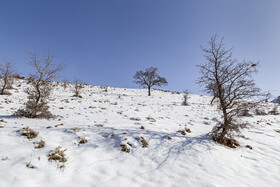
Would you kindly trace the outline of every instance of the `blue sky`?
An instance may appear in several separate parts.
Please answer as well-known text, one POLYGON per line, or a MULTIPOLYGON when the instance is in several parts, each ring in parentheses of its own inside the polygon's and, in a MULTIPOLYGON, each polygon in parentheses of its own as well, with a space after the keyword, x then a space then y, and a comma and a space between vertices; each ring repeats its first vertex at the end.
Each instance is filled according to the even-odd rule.
POLYGON ((246 59, 256 61, 260 61, 261 67, 256 79, 258 85, 264 90, 270 90, 275 95, 280 95, 279 73, 280 63, 280 1, 274 0, 151 0, 83 0, 79 1, 63 0, 6 0, 0 0, 0 60, 6 59, 12 61, 20 73, 27 76, 32 70, 28 64, 29 60, 27 53, 37 47, 42 55, 48 48, 55 53, 57 62, 64 62, 67 66, 62 75, 65 79, 72 80, 76 77, 88 83, 96 85, 107 85, 119 87, 135 88, 139 87, 133 83, 133 76, 137 70, 145 69, 150 66, 155 66, 159 68, 159 74, 163 76, 168 80, 169 84, 165 89, 180 91, 187 89, 193 93, 201 93, 195 81, 199 75, 195 65, 205 62, 199 45, 205 46, 207 42, 214 33, 224 36, 226 45, 234 48, 233 55, 240 60, 246 59))

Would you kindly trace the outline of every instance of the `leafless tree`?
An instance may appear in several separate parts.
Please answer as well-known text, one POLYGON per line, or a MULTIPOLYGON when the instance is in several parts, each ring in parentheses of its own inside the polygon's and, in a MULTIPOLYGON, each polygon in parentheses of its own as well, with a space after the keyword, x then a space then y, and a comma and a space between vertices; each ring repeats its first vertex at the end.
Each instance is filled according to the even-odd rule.
POLYGON ((135 79, 135 83, 140 85, 141 86, 145 88, 148 88, 148 96, 152 95, 151 94, 151 88, 154 86, 160 86, 160 87, 168 84, 167 80, 164 78, 159 76, 157 72, 158 68, 153 67, 149 67, 144 71, 141 70, 136 72, 136 73, 133 78, 135 79))
POLYGON ((57 78, 58 78, 60 72, 63 70, 64 66, 63 64, 56 64, 54 60, 55 56, 48 51, 47 55, 42 58, 39 57, 36 48, 35 51, 30 53, 31 65, 34 69, 35 73, 30 75, 30 82, 31 86, 25 90, 28 95, 28 100, 25 106, 25 109, 21 109, 16 112, 16 115, 23 116, 31 118, 50 118, 54 116, 49 112, 48 99, 50 95, 53 88, 49 83, 57 78))
POLYGON ((3 95, 8 94, 10 93, 5 90, 7 89, 11 89, 13 84, 13 75, 15 72, 15 71, 11 63, 12 62, 6 61, 5 65, 2 67, 1 65, 0 68, 1 86, 0 95, 3 95))
POLYGON ((255 97, 260 96, 260 89, 256 87, 252 74, 257 72, 258 63, 244 61, 240 62, 232 58, 232 49, 226 49, 222 38, 219 42, 217 34, 210 38, 212 39, 208 42, 209 48, 202 48, 207 62, 203 65, 198 65, 201 75, 197 82, 204 87, 204 91, 209 94, 213 95, 213 98, 211 102, 217 101, 218 107, 222 113, 222 121, 218 121, 218 124, 213 129, 211 133, 213 140, 217 142, 231 147, 235 147, 239 145, 233 136, 240 133, 240 129, 246 125, 237 121, 236 116, 242 111, 248 110, 255 105, 255 102, 248 102, 247 99, 252 99, 255 97))
POLYGON ((74 90, 73 88, 74 93, 74 97, 81 97, 80 93, 82 88, 83 88, 82 83, 79 79, 75 78, 74 83, 74 90))

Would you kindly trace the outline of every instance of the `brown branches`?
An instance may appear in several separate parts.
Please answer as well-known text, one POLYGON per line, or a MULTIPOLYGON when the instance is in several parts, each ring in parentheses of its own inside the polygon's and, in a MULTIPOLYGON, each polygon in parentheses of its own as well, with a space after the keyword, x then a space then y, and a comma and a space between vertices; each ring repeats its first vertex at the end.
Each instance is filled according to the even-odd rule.
POLYGON ((219 122, 212 131, 212 136, 214 140, 220 143, 232 138, 234 133, 238 133, 240 128, 244 127, 244 124, 237 123, 234 117, 242 112, 246 112, 256 104, 255 102, 247 102, 245 99, 253 98, 261 95, 260 89, 256 87, 254 80, 251 75, 257 72, 258 63, 244 61, 238 63, 236 59, 232 59, 232 49, 225 49, 223 42, 223 39, 217 42, 217 34, 215 34, 208 43, 210 48, 204 48, 202 47, 207 63, 203 65, 199 65, 201 76, 198 80, 197 83, 204 87, 205 92, 213 95, 212 104, 214 100, 218 100, 218 107, 222 112, 223 122, 219 122))
POLYGON ((152 95, 151 94, 151 88, 154 86, 160 86, 160 87, 168 84, 168 83, 165 78, 159 76, 157 72, 158 69, 154 67, 149 67, 151 68, 148 68, 144 71, 141 70, 136 72, 136 73, 133 78, 135 79, 135 83, 140 85, 141 86, 145 88, 148 88, 148 96, 152 95))

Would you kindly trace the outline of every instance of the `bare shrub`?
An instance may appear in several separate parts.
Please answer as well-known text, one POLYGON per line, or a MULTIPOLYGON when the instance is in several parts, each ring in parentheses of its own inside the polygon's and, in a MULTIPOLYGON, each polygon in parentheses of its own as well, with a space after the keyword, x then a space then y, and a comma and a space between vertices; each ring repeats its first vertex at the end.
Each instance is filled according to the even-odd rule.
POLYGON ((199 65, 201 76, 198 80, 197 83, 204 87, 204 91, 209 94, 213 95, 212 104, 214 100, 218 100, 218 107, 222 113, 222 122, 218 122, 216 126, 213 129, 211 133, 213 140, 224 145, 231 147, 236 147, 239 143, 232 138, 241 131, 239 130, 244 127, 244 124, 238 123, 235 119, 239 112, 251 109, 251 103, 255 106, 254 102, 249 103, 244 99, 248 99, 260 96, 260 89, 256 87, 252 74, 257 72, 258 63, 244 61, 238 63, 236 59, 232 59, 232 49, 225 49, 223 39, 217 42, 217 34, 215 34, 208 43, 210 48, 204 48, 202 47, 207 63, 203 65, 199 65))
POLYGON ((15 71, 11 63, 11 62, 6 61, 5 66, 0 66, 0 76, 1 80, 0 95, 11 95, 10 93, 5 90, 10 89, 14 88, 13 87, 12 84, 13 86, 13 79, 14 81, 13 75, 15 72, 15 71))
POLYGON ((35 73, 30 75, 30 82, 31 86, 24 91, 28 94, 28 100, 26 104, 24 109, 21 109, 16 112, 15 115, 20 116, 31 118, 51 118, 54 116, 49 112, 48 99, 53 88, 49 82, 57 78, 58 78, 59 73, 63 70, 64 66, 63 64, 54 64, 54 55, 51 55, 49 51, 44 59, 39 57, 36 48, 35 51, 30 53, 31 61, 31 66, 35 69, 35 73))
POLYGON ((151 94, 151 88, 154 86, 160 86, 160 87, 168 84, 168 83, 165 78, 159 76, 157 72, 158 68, 153 67, 149 67, 151 68, 148 68, 144 71, 137 71, 133 78, 135 79, 135 83, 140 85, 141 86, 145 88, 148 88, 148 96, 152 95, 151 94))
POLYGON ((74 97, 81 97, 80 92, 81 94, 81 90, 83 87, 81 81, 79 79, 75 78, 74 83, 74 90, 73 88, 74 93, 74 97))
POLYGON ((87 143, 89 141, 85 138, 83 137, 79 140, 78 145, 87 143))
POLYGON ((37 137, 39 133, 39 132, 36 131, 31 129, 28 127, 24 127, 21 131, 21 136, 26 136, 29 140, 37 137))
POLYGON ((41 140, 40 143, 39 141, 37 146, 35 146, 35 149, 41 149, 45 147, 45 141, 41 140))
POLYGON ((188 104, 189 94, 187 90, 186 89, 184 92, 182 105, 185 106, 190 105, 188 104))
POLYGON ((56 147, 54 151, 48 154, 48 159, 49 161, 53 161, 64 162, 62 163, 67 162, 67 160, 65 156, 66 156, 65 153, 65 151, 68 149, 62 150, 60 149, 63 147, 59 146, 57 147, 56 147))
POLYGON ((148 147, 148 143, 142 136, 141 138, 142 148, 148 147))
POLYGON ((126 147, 128 146, 125 144, 121 144, 120 147, 121 147, 121 151, 123 151, 129 153, 130 151, 130 149, 126 147))

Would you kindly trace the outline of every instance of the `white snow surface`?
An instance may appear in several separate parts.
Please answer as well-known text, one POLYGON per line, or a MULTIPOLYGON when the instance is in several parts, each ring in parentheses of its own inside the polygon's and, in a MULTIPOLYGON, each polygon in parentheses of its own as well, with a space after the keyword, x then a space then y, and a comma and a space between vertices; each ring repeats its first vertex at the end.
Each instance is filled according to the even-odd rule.
POLYGON ((27 100, 27 96, 24 91, 28 85, 26 80, 17 80, 11 96, 0 96, 0 155, 0 186, 68 186, 187 186, 253 186, 280 186, 280 130, 280 116, 267 115, 263 116, 243 117, 239 120, 250 122, 251 127, 243 130, 244 137, 237 138, 241 146, 235 149, 231 149, 214 142, 207 135, 216 123, 213 119, 221 117, 216 106, 210 106, 211 97, 195 95, 190 95, 189 106, 182 106, 183 94, 152 90, 152 96, 148 97, 146 89, 129 89, 108 87, 107 93, 102 87, 88 85, 81 91, 82 98, 73 97, 73 84, 64 90, 61 83, 56 83, 50 99, 50 111, 59 117, 50 120, 42 119, 14 118, 13 114, 17 109, 22 108, 27 100), (65 167, 59 168, 59 163, 48 161, 48 154, 58 146, 67 149, 65 167), (20 129, 27 126, 40 133, 35 139, 28 140, 25 136, 20 136, 20 129), (39 149, 34 148, 40 140, 44 140, 46 144, 45 148, 39 149), (121 151, 120 144, 126 144, 131 151, 128 153, 121 151), (149 144, 147 148, 142 148, 141 137, 145 138, 149 144), (184 135, 177 131, 187 128, 192 132, 184 135), (78 145, 78 141, 83 137, 89 141, 84 144, 78 145), (30 160, 33 169, 25 166, 30 160), (245 145, 250 145, 254 149, 248 149, 245 145), (50 126, 54 128, 45 128, 50 126), (59 124, 64 124, 56 127, 59 124))

